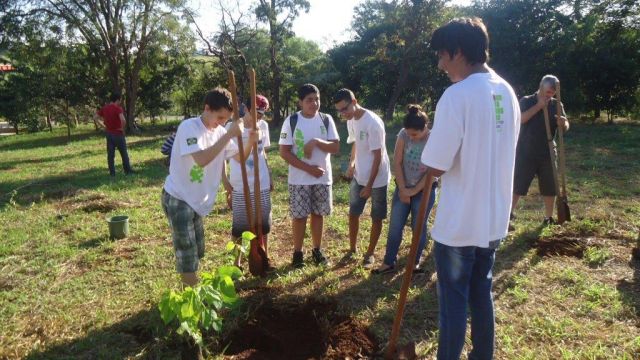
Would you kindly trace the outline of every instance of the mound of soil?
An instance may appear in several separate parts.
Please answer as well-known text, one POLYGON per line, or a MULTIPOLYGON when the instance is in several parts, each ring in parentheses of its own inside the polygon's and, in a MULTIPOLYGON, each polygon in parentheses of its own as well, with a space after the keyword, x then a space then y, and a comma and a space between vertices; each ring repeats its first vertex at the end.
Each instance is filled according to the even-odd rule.
POLYGON ((310 300, 303 304, 295 306, 277 306, 272 303, 265 304, 255 311, 246 323, 223 340, 223 344, 230 344, 225 352, 226 358, 235 360, 248 359, 256 360, 265 359, 370 359, 379 348, 373 337, 364 326, 351 318, 334 314, 336 307, 335 302, 323 302, 315 300, 310 300))
POLYGON ((581 238, 565 237, 553 237, 551 238, 539 238, 534 245, 537 249, 537 255, 542 257, 547 256, 569 256, 578 258, 582 258, 589 242, 581 238))

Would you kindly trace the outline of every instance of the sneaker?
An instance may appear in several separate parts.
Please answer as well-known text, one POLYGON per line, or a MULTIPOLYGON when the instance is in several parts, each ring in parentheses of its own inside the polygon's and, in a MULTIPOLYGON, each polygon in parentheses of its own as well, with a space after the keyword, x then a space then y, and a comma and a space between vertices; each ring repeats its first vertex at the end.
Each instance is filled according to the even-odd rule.
POLYGON ((363 258, 362 265, 365 266, 369 266, 374 264, 375 262, 375 258, 373 254, 370 255, 366 254, 365 254, 363 258))
POLYGON ((293 255, 292 266, 295 268, 300 268, 304 267, 303 256, 303 252, 301 251, 294 251, 293 255))
POLYGON ((319 248, 314 248, 312 251, 312 257, 316 265, 327 265, 329 264, 327 259, 319 248))
POLYGON ((371 274, 376 275, 381 275, 393 273, 396 271, 395 267, 396 266, 383 264, 379 268, 371 270, 371 274))
POLYGON ((549 226, 551 225, 555 225, 555 222, 552 217, 545 217, 542 224, 543 227, 549 226))

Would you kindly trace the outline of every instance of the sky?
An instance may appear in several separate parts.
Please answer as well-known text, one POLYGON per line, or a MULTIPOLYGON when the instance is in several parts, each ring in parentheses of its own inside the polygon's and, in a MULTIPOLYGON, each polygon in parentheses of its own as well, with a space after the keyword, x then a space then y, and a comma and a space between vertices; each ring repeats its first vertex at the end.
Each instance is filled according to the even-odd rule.
MULTIPOLYGON (((311 5, 309 13, 303 13, 293 22, 293 30, 297 36, 316 42, 325 51, 340 43, 348 40, 351 36, 350 30, 354 8, 364 0, 309 0, 311 5)), ((198 8, 202 16, 196 21, 206 34, 216 32, 218 20, 220 18, 218 0, 192 0, 193 7, 198 8)), ((240 3, 240 9, 247 9, 253 1, 247 0, 223 0, 230 4, 240 3)), ((453 0, 452 3, 460 5, 469 5, 472 0, 453 0)))

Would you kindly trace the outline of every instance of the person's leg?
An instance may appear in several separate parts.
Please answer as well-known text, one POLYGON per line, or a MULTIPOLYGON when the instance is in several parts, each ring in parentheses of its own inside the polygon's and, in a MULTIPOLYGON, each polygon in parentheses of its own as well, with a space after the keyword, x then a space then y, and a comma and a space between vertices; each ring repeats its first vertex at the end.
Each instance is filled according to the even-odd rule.
POLYGON ((472 350, 469 355, 470 360, 493 359, 495 328, 494 307, 492 293, 492 269, 495 259, 495 249, 476 248, 476 256, 470 283, 469 298, 469 304, 471 315, 471 338, 473 346, 472 350))
POLYGON ((116 146, 112 134, 107 133, 106 135, 107 153, 108 169, 109 169, 110 176, 115 176, 115 166, 114 162, 115 154, 115 150, 116 146))
POLYGON ((307 217, 303 217, 305 218, 292 219, 293 236, 294 244, 294 251, 297 252, 302 251, 304 235, 306 230, 307 217))
POLYGON ((464 345, 467 319, 467 305, 469 293, 469 286, 475 259, 475 247, 453 247, 435 242, 434 247, 434 253, 437 275, 437 288, 439 308, 439 341, 437 355, 438 360, 455 360, 459 359, 464 345))
MULTIPOLYGON (((249 221, 247 217, 245 200, 243 192, 232 190, 231 197, 232 219, 232 226, 231 231, 232 241, 239 245, 242 245, 242 233, 245 231, 252 231, 249 225, 249 221)), ((236 266, 241 267, 242 259, 242 255, 241 251, 237 251, 234 263, 236 266)))
POLYGON ((262 226, 265 254, 268 259, 268 235, 270 231, 272 224, 271 196, 269 189, 261 191, 262 226))
POLYGON ((115 137, 116 141, 116 145, 119 151, 122 160, 124 173, 128 174, 132 172, 131 165, 130 167, 130 162, 127 149, 126 140, 124 135, 119 135, 115 137))
POLYGON ((517 194, 514 193, 512 196, 512 200, 511 213, 513 214, 515 211, 517 205, 521 196, 517 194))
POLYGON ((390 266, 395 266, 397 258, 398 251, 402 240, 404 227, 411 208, 411 204, 406 204, 400 201, 397 187, 393 194, 391 212, 389 224, 386 248, 385 255, 381 269, 390 266))
POLYGON ((514 182, 512 203, 511 210, 511 214, 515 213, 516 208, 518 201, 521 196, 526 196, 529 188, 537 172, 537 165, 535 161, 529 157, 517 152, 516 157, 514 171, 514 182))
MULTIPOLYGON (((430 212, 434 205, 437 193, 436 187, 432 186, 432 187, 424 221, 416 256, 415 265, 418 266, 423 252, 426 246, 427 242, 428 224, 428 220, 430 212)), ((411 199, 410 207, 411 206, 412 221, 411 223, 412 229, 416 229, 417 219, 419 215, 419 207, 421 200, 422 202, 423 190, 421 192, 415 195, 411 199)))
POLYGON ((295 267, 304 267, 302 250, 304 237, 306 229, 307 218, 311 212, 311 187, 304 185, 293 185, 289 184, 290 206, 290 215, 292 219, 292 232, 294 245, 294 249, 292 265, 295 267))
POLYGON ((552 218, 553 214, 556 192, 555 179, 553 173, 553 171, 551 159, 539 159, 538 178, 540 194, 543 196, 543 201, 545 208, 545 219, 552 218))
POLYGON ((378 243, 382 228, 383 220, 387 218, 387 213, 388 209, 387 202, 387 185, 377 188, 373 188, 371 194, 371 212, 372 224, 367 254, 372 256, 378 243))
POLYGON ((359 223, 360 217, 364 209, 367 200, 360 197, 360 192, 363 187, 358 184, 354 177, 350 184, 349 200, 350 204, 349 213, 349 244, 350 246, 349 251, 354 253, 357 252, 357 241, 359 229, 359 223))
POLYGON ((323 216, 315 214, 311 214, 311 233, 313 248, 317 249, 321 248, 321 244, 322 240, 324 219, 323 216))

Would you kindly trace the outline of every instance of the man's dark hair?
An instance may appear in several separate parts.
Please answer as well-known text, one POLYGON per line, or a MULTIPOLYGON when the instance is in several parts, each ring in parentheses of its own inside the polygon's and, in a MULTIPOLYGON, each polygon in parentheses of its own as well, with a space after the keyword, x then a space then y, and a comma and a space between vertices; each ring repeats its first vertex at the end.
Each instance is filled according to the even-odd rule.
POLYGON ((423 131, 428 122, 428 116, 422 110, 421 106, 413 104, 407 105, 407 113, 403 120, 403 127, 406 129, 411 129, 423 131))
POLYGON ((334 104, 336 104, 340 102, 340 101, 344 101, 347 103, 351 103, 355 98, 355 97, 354 93, 350 90, 346 88, 341 88, 343 89, 338 90, 335 95, 334 98, 334 104))
POLYGON ((227 109, 229 111, 233 111, 232 101, 232 97, 230 92, 226 89, 221 87, 216 88, 211 90, 205 95, 204 100, 204 104, 209 106, 210 109, 213 110, 227 109))
POLYGON ((110 97, 110 101, 113 102, 115 102, 121 99, 122 96, 120 92, 113 92, 110 97))
POLYGON ((489 38, 486 27, 480 18, 457 18, 442 26, 433 33, 431 40, 431 48, 436 51, 445 50, 451 58, 455 55, 457 51, 460 51, 470 65, 481 64, 487 62, 489 55, 489 38))
POLYGON ((304 99, 307 95, 315 93, 316 94, 320 94, 320 92, 317 86, 308 83, 301 86, 298 90, 298 96, 299 100, 304 100, 304 99))

